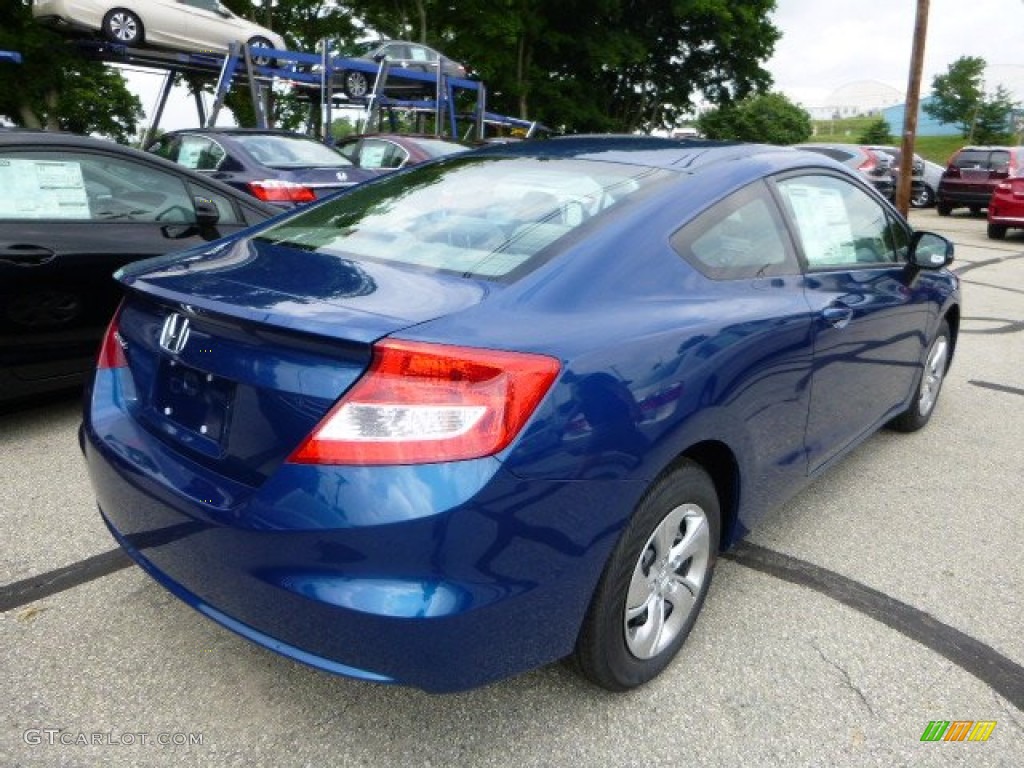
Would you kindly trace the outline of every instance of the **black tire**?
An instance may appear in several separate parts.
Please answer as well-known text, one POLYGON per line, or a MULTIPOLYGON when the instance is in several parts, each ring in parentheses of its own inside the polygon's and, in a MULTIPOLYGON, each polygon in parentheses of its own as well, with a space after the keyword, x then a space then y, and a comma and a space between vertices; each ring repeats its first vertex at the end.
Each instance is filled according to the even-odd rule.
MULTIPOLYGON (((273 44, 266 38, 257 36, 250 39, 247 43, 248 47, 274 48, 273 44)), ((252 63, 257 66, 268 67, 275 66, 275 61, 269 57, 265 56, 251 56, 252 63)))
POLYGON ((933 413, 947 372, 952 358, 952 342, 948 323, 943 320, 930 346, 918 378, 913 401, 908 409, 890 422, 890 426, 897 431, 909 433, 923 428, 929 421, 933 413))
POLYGON ((579 671, 593 683, 611 691, 625 691, 650 681, 672 661, 693 627, 710 585, 720 538, 720 506, 712 478, 697 464, 684 460, 652 485, 644 496, 609 559, 593 597, 578 638, 573 658, 579 671))
POLYGON ((936 208, 937 212, 939 216, 949 216, 952 211, 952 207, 948 203, 938 202, 936 208))
POLYGON ((367 97, 369 90, 369 82, 365 73, 354 70, 347 70, 342 73, 342 89, 345 95, 354 99, 361 99, 367 97))
POLYGON ((143 45, 145 37, 143 25, 140 19, 135 13, 123 8, 114 8, 105 15, 102 24, 102 32, 104 37, 111 42, 131 47, 137 47, 143 45))
POLYGON ((987 234, 988 238, 996 240, 1001 240, 1005 239, 1007 232, 1007 226, 995 224, 990 222, 987 226, 987 234))
POLYGON ((913 194, 910 200, 911 206, 915 208, 927 208, 934 204, 935 198, 934 192, 929 186, 922 184, 915 194, 913 194))

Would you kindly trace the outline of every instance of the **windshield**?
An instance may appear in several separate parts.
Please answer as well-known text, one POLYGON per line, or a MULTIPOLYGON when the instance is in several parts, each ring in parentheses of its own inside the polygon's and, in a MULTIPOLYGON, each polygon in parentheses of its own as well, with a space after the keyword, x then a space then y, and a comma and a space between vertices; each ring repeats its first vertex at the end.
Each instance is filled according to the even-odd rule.
POLYGON ((628 198, 675 173, 646 167, 590 161, 460 156, 438 165, 427 166, 361 186, 324 204, 294 216, 263 232, 258 240, 351 259, 369 259, 482 278, 502 278, 526 266, 546 248, 628 198))
POLYGON ((237 135, 233 137, 259 164, 274 168, 349 167, 353 165, 349 160, 336 151, 316 141, 295 136, 287 136, 268 134, 254 134, 252 135, 237 135))

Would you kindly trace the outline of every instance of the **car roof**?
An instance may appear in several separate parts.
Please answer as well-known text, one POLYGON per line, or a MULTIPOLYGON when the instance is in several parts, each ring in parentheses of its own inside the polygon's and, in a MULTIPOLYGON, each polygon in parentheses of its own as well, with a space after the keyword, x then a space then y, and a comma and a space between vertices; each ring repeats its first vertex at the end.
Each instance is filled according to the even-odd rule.
POLYGON ((279 129, 242 128, 237 127, 198 127, 169 131, 163 135, 194 134, 204 134, 229 136, 234 135, 268 135, 315 140, 305 134, 279 129))
POLYGON ((776 156, 789 159, 775 161, 781 166, 807 164, 806 157, 787 148, 772 145, 690 139, 678 139, 644 136, 612 135, 587 135, 487 145, 473 153, 512 157, 558 158, 598 160, 693 172, 705 167, 727 161, 759 156, 765 159, 776 156))

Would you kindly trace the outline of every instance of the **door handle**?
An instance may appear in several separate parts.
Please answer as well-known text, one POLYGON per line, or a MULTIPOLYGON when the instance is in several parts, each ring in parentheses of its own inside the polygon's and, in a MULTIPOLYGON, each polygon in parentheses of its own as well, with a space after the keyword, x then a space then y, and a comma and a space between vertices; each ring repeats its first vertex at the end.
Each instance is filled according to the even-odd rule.
POLYGON ((822 312, 822 317, 832 326, 838 329, 841 329, 848 325, 853 316, 853 309, 840 303, 834 304, 826 308, 822 312))
POLYGON ((0 261, 9 263, 19 266, 41 266, 53 260, 56 256, 56 252, 44 247, 28 244, 13 244, 0 247, 0 261))

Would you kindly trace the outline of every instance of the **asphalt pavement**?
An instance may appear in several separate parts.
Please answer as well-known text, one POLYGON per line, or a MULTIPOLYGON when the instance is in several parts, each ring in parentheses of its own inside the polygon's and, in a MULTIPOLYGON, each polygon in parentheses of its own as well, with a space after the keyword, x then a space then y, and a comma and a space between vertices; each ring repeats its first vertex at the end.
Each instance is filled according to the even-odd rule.
POLYGON ((1024 452, 1024 231, 997 242, 986 239, 984 219, 963 213, 943 219, 932 210, 911 213, 915 225, 953 238, 965 296, 960 343, 933 419, 926 430, 910 435, 881 431, 795 499, 770 514, 748 540, 720 562, 705 609, 680 658, 654 683, 623 696, 600 692, 558 664, 478 690, 443 696, 343 679, 302 666, 246 642, 180 603, 120 555, 96 512, 75 435, 81 411, 75 396, 0 416, 0 697, 0 766, 538 766, 1024 766, 1024 525, 1020 511, 1024 452), (995 723, 986 740, 921 741, 931 722, 995 723))

